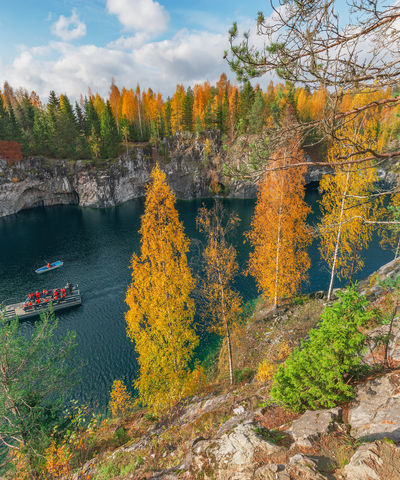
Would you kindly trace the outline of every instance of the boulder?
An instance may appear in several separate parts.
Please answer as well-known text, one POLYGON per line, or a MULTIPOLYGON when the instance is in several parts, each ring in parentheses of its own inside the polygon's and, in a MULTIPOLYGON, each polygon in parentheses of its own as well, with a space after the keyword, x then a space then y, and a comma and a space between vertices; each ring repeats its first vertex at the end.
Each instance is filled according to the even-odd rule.
POLYGON ((354 454, 344 469, 345 479, 348 480, 395 480, 400 478, 400 449, 393 444, 386 442, 374 442, 361 445, 354 454))
MULTIPOLYGON (((368 350, 363 358, 366 363, 371 366, 375 364, 382 364, 384 361, 385 345, 378 340, 389 334, 389 324, 381 325, 372 330, 368 334, 368 350)), ((400 366, 400 322, 397 318, 393 323, 390 342, 389 341, 388 358, 388 362, 391 367, 396 367, 400 366)))
MULTIPOLYGON (((244 422, 233 427, 230 425, 230 430, 217 436, 210 440, 199 440, 192 448, 191 457, 190 462, 186 461, 186 464, 190 463, 193 472, 202 472, 205 478, 214 478, 218 480, 253 480, 258 465, 257 459, 265 459, 270 456, 282 454, 283 449, 267 440, 257 432, 258 425, 252 421, 244 422)), ((221 427, 221 431, 226 430, 221 427)))
POLYGON ((388 438, 398 442, 400 441, 400 373, 394 372, 371 380, 357 387, 355 399, 349 409, 349 422, 352 436, 356 438, 363 438, 371 441, 384 438, 388 438))
POLYGON ((288 429, 288 433, 292 436, 296 444, 301 447, 312 448, 312 442, 318 439, 320 435, 327 433, 331 430, 335 422, 340 420, 342 412, 340 408, 332 408, 334 409, 326 410, 308 411, 299 418, 293 421, 291 427, 288 429))
POLYGON ((254 480, 326 480, 326 477, 320 473, 314 460, 302 454, 298 454, 291 458, 287 464, 271 464, 262 466, 255 471, 254 480))

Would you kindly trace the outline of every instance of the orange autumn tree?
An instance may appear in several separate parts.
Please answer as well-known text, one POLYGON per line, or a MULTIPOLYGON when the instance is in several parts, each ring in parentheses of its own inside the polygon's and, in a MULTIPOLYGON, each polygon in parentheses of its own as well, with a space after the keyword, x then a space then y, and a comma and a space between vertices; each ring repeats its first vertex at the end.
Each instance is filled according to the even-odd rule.
POLYGON ((190 296, 195 284, 188 265, 187 256, 189 241, 185 234, 175 206, 175 198, 166 181, 166 176, 157 165, 152 171, 150 183, 147 188, 144 214, 141 220, 141 255, 134 254, 131 261, 132 281, 125 298, 130 310, 126 313, 127 335, 135 344, 135 348, 138 354, 139 376, 135 383, 141 402, 156 414, 176 403, 188 393, 188 385, 192 383, 190 365, 194 352, 199 340, 193 328, 194 302, 190 296))
POLYGON ((204 302, 204 315, 211 319, 210 329, 223 337, 226 343, 229 369, 230 383, 233 384, 233 370, 231 336, 231 327, 238 322, 242 309, 242 298, 233 287, 234 280, 239 268, 236 258, 236 249, 227 241, 227 235, 239 222, 238 216, 230 216, 226 218, 221 204, 217 202, 211 210, 203 206, 200 210, 197 219, 197 224, 199 231, 205 234, 207 242, 203 254, 204 271, 205 277, 201 287, 201 296, 204 302))
MULTIPOLYGON (((251 225, 251 229, 246 235, 253 250, 250 255, 248 271, 255 279, 258 287, 264 297, 276 308, 279 299, 296 293, 302 281, 306 280, 310 262, 309 256, 306 249, 311 242, 311 232, 306 223, 307 215, 311 210, 304 200, 304 176, 307 168, 302 166, 295 167, 290 165, 304 162, 304 154, 299 145, 298 137, 282 139, 281 145, 271 159, 270 168, 265 174, 260 184, 255 210, 251 225)), ((284 120, 287 126, 292 120, 292 114, 288 111, 284 120)))

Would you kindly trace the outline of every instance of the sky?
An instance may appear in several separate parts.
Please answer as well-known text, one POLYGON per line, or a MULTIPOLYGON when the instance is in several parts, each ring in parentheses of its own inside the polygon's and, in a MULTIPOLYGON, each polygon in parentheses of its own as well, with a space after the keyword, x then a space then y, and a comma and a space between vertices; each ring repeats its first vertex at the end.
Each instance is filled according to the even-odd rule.
POLYGON ((106 96, 113 77, 117 85, 135 88, 138 82, 143 89, 150 87, 166 96, 172 95, 178 83, 187 86, 206 80, 215 83, 223 71, 233 79, 223 55, 228 46, 228 31, 233 21, 237 21, 242 31, 254 28, 258 10, 262 10, 266 16, 270 14, 269 2, 265 0, 202 0, 198 2, 167 0, 0 0, 0 86, 6 79, 13 88, 23 87, 29 91, 35 90, 45 101, 51 88, 58 94, 64 93, 75 99, 91 90, 106 96))

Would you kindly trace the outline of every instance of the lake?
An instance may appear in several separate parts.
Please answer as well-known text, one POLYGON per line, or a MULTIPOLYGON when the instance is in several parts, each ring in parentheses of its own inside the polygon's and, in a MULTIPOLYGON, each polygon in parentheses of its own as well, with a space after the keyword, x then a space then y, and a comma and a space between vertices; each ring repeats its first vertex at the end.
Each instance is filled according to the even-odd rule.
MULTIPOLYGON (((23 299, 26 293, 46 288, 62 287, 67 281, 79 284, 83 299, 83 306, 59 314, 59 335, 68 330, 76 330, 78 337, 77 361, 82 360, 86 363, 81 384, 73 393, 73 398, 101 409, 108 403, 111 386, 114 379, 121 378, 128 384, 132 383, 137 367, 133 344, 126 338, 124 314, 127 308, 124 300, 127 287, 130 281, 129 263, 133 252, 138 252, 140 219, 144 206, 144 199, 138 199, 114 208, 102 209, 82 208, 75 206, 61 206, 31 209, 0 219, 0 301, 9 298, 23 299), (33 271, 48 260, 52 261, 62 259, 65 265, 62 269, 39 276, 33 271)), ((235 210, 241 219, 240 227, 232 240, 237 248, 240 265, 245 268, 248 255, 248 245, 243 242, 243 232, 248 230, 254 206, 255 200, 228 199, 223 202, 228 211, 235 210)), ((203 200, 177 201, 177 207, 186 232, 192 241, 190 260, 192 267, 197 270, 200 236, 195 228, 195 217, 203 200)), ((329 277, 326 267, 320 264, 317 241, 310 248, 312 263, 309 283, 303 286, 303 292, 327 289, 329 277)), ((364 270, 356 275, 362 279, 393 258, 392 252, 380 249, 379 239, 375 237, 369 248, 364 270)), ((246 301, 258 295, 252 278, 240 276, 237 281, 237 286, 246 301)), ((311 225, 318 222, 318 191, 307 191, 307 200, 313 208, 313 214, 308 218, 311 225)), ((206 348, 207 336, 203 334, 200 352, 206 348)), ((32 322, 25 321, 23 325, 28 331, 32 326, 32 322)), ((213 201, 209 200, 204 202, 211 205, 213 201)))

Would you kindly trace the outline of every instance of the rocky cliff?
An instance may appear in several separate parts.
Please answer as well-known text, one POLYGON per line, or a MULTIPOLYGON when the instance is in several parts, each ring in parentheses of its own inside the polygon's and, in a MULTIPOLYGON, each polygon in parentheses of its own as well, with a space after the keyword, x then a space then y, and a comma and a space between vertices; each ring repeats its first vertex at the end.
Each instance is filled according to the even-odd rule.
MULTIPOLYGON (((101 162, 48 159, 41 157, 29 157, 11 165, 5 159, 0 159, 0 216, 12 214, 27 208, 63 204, 74 204, 83 206, 100 207, 114 206, 131 199, 143 196, 150 172, 156 161, 160 163, 162 169, 166 172, 169 184, 179 199, 188 199, 221 195, 231 198, 255 198, 257 189, 254 183, 235 180, 222 175, 222 167, 226 155, 219 138, 210 136, 201 138, 179 136, 166 141, 155 147, 147 144, 130 147, 128 152, 115 159, 101 162)), ((307 182, 318 181, 325 171, 318 168, 311 168, 307 176, 307 182)))
MULTIPOLYGON (((257 191, 256 183, 249 181, 241 181, 223 175, 223 165, 228 161, 239 162, 240 158, 227 158, 234 150, 227 154, 219 137, 215 132, 210 132, 207 136, 199 137, 182 135, 163 141, 158 145, 142 144, 130 147, 127 152, 116 159, 104 161, 96 161, 49 159, 41 157, 29 157, 15 163, 0 158, 0 217, 12 214, 27 208, 64 204, 74 204, 83 206, 100 207, 115 206, 131 199, 143 196, 153 166, 158 162, 167 175, 168 182, 179 199, 203 198, 219 195, 229 198, 255 198, 257 191)), ((314 166, 309 168, 306 177, 306 183, 317 182, 330 170, 325 167, 314 166)), ((387 183, 394 183, 394 175, 389 169, 382 169, 379 177, 387 183)))

